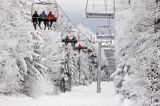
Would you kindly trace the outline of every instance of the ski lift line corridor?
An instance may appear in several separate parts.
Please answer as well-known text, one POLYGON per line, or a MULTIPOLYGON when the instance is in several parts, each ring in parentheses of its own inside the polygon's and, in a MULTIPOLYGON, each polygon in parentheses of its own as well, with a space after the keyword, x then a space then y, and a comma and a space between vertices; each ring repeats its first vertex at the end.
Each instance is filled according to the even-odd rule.
POLYGON ((86 17, 89 18, 101 18, 114 19, 115 15, 115 0, 87 0, 86 7, 86 17))

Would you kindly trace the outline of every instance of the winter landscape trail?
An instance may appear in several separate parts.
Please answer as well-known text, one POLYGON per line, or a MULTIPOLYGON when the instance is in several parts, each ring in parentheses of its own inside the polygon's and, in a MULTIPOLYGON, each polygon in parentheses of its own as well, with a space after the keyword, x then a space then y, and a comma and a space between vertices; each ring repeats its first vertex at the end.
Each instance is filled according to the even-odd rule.
POLYGON ((15 97, 1 96, 0 99, 0 106, 120 106, 119 101, 120 101, 120 97, 115 94, 114 89, 114 84, 111 82, 103 82, 102 85, 102 92, 98 94, 96 92, 96 83, 94 83, 88 86, 83 86, 73 87, 72 91, 70 92, 62 93, 58 95, 54 96, 44 96, 32 99, 33 98, 25 97, 15 97))

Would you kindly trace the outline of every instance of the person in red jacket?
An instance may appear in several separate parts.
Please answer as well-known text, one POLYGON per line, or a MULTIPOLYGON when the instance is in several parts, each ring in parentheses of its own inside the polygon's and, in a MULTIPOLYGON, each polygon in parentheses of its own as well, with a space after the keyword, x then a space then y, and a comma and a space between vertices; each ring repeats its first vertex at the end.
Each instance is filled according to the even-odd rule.
POLYGON ((54 16, 51 11, 50 11, 47 17, 47 18, 49 22, 49 28, 51 29, 53 22, 56 22, 57 18, 57 17, 54 16))

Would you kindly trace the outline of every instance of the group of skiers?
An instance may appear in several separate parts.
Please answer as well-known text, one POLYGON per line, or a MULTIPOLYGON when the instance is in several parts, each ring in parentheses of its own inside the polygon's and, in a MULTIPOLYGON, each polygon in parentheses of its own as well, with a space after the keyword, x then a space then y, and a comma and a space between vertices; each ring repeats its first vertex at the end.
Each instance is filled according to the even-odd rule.
POLYGON ((72 39, 70 39, 67 35, 66 38, 63 39, 62 42, 65 42, 65 45, 68 45, 68 43, 71 43, 73 47, 74 47, 77 42, 77 40, 75 36, 74 35, 72 39))
POLYGON ((51 10, 47 16, 45 12, 46 11, 41 11, 43 12, 39 15, 37 12, 36 10, 32 16, 32 20, 35 31, 37 28, 37 24, 41 30, 42 29, 41 26, 41 22, 44 22, 44 30, 45 30, 47 26, 49 31, 51 28, 52 30, 52 26, 53 22, 56 22, 57 21, 57 17, 55 16, 53 15, 55 14, 52 14, 51 10))

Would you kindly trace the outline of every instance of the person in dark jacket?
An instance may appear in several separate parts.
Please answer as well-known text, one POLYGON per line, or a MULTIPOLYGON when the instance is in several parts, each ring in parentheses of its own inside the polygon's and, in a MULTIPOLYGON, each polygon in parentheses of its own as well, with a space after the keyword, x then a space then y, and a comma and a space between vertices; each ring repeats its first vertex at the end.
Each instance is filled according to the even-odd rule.
POLYGON ((49 27, 48 22, 47 16, 44 10, 40 15, 40 26, 42 21, 44 22, 45 29, 44 27, 45 30, 47 26, 48 27, 49 27))
POLYGON ((36 10, 32 16, 32 20, 35 31, 37 28, 35 27, 37 27, 39 15, 38 14, 36 10))

